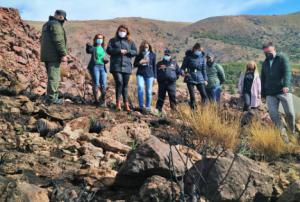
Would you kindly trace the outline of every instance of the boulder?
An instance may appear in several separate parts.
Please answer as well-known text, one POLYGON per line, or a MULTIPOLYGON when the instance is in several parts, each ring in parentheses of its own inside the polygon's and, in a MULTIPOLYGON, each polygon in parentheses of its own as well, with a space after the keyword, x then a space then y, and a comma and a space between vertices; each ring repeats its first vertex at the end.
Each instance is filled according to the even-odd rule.
POLYGON ((171 150, 169 145, 163 142, 154 136, 150 136, 150 138, 129 153, 126 160, 121 167, 118 173, 116 180, 116 186, 129 187, 136 187, 141 186, 146 179, 154 175, 158 175, 167 178, 175 177, 179 177, 183 176, 186 170, 192 166, 186 155, 180 152, 178 153, 174 147, 171 150), (171 162, 174 166, 170 166, 171 162), (170 171, 171 168, 174 171, 170 171), (172 175, 169 173, 173 172, 172 175), (184 163, 187 162, 187 164, 184 163))
POLYGON ((174 182, 172 182, 160 176, 153 176, 149 178, 148 178, 144 184, 142 186, 139 191, 139 196, 141 201, 146 202, 162 202, 179 201, 180 191, 180 189, 178 185, 174 182))
POLYGON ((0 201, 15 202, 47 202, 49 201, 48 194, 47 190, 40 188, 37 186, 30 184, 26 182, 16 181, 10 180, 6 178, 0 176, 0 201))
POLYGON ((129 152, 131 148, 130 147, 119 142, 115 140, 108 137, 99 137, 91 140, 92 144, 98 147, 100 147, 104 149, 102 150, 114 152, 117 153, 127 153, 129 152))
POLYGON ((208 200, 213 202, 232 201, 258 201, 260 202, 269 201, 272 195, 273 189, 272 187, 273 183, 273 177, 270 171, 266 165, 260 164, 248 158, 241 155, 234 155, 230 152, 227 156, 218 158, 210 157, 197 162, 187 173, 185 177, 185 188, 188 193, 196 187, 200 188, 200 195, 204 195, 208 200))
POLYGON ((283 193, 279 198, 277 202, 295 202, 300 201, 300 180, 299 180, 295 182, 290 185, 283 193))
POLYGON ((53 135, 62 130, 62 126, 59 124, 55 122, 52 122, 48 120, 42 118, 38 120, 36 124, 37 126, 37 131, 43 136, 48 136, 53 135))

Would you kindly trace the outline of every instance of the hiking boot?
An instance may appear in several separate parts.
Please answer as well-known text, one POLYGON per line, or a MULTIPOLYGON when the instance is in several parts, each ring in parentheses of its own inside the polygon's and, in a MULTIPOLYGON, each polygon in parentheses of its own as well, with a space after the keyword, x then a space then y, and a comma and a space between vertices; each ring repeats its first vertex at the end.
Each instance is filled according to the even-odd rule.
POLYGON ((281 136, 285 143, 288 144, 290 142, 289 139, 286 129, 287 128, 282 128, 281 131, 281 136))
POLYGON ((116 109, 117 111, 121 111, 122 110, 121 105, 121 101, 117 101, 116 104, 116 109))
POLYGON ((125 102, 125 107, 124 105, 125 111, 130 112, 131 111, 129 102, 125 102))

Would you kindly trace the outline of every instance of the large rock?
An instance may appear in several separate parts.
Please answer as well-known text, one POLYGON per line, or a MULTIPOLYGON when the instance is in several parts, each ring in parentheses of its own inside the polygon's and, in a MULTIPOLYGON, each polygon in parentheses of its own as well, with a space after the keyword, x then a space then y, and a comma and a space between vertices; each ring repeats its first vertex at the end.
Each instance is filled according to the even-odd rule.
POLYGON ((191 192, 193 185, 200 188, 200 194, 206 196, 209 200, 214 202, 231 201, 255 201, 260 202, 269 201, 272 195, 273 190, 272 186, 273 182, 273 177, 270 170, 264 165, 260 165, 256 162, 246 157, 240 155, 234 156, 231 152, 225 157, 219 157, 218 159, 210 157, 197 162, 193 168, 185 175, 185 188, 187 192, 191 192))
POLYGON ((139 196, 141 201, 146 202, 162 202, 179 201, 180 189, 178 185, 174 182, 172 182, 160 176, 153 176, 149 178, 148 178, 144 184, 142 186, 139 191, 139 196))
POLYGON ((277 202, 299 202, 300 200, 300 180, 299 180, 295 182, 290 185, 283 193, 279 198, 277 202))
POLYGON ((117 153, 127 153, 129 152, 131 148, 130 147, 119 142, 115 140, 108 137, 98 137, 100 138, 96 138, 92 139, 92 142, 95 146, 103 148, 105 151, 109 151, 117 153))
POLYGON ((37 186, 30 184, 26 182, 16 181, 10 180, 6 178, 0 176, 0 201, 15 202, 47 202, 49 201, 48 194, 47 190, 40 188, 37 186))
POLYGON ((118 186, 129 187, 141 186, 145 179, 149 177, 154 175, 158 175, 167 178, 173 177, 169 174, 173 171, 172 175, 179 177, 184 175, 185 171, 191 167, 191 163, 187 159, 186 155, 180 152, 178 153, 173 146, 171 150, 169 145, 161 141, 157 138, 151 135, 146 141, 128 154, 127 159, 121 167, 118 173, 115 184, 118 186), (185 165, 184 161, 187 161, 187 165, 185 165), (169 165, 172 163, 174 167, 169 165))

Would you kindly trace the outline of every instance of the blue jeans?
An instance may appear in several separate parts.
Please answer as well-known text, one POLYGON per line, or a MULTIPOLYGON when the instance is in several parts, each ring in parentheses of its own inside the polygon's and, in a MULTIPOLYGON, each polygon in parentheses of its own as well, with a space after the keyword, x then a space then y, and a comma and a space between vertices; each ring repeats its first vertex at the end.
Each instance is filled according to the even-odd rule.
POLYGON ((101 90, 105 90, 106 89, 107 77, 107 71, 106 73, 104 65, 95 65, 92 70, 91 72, 93 81, 93 88, 95 89, 99 87, 101 87, 101 90))
POLYGON ((142 108, 144 107, 144 90, 146 90, 146 109, 149 110, 151 109, 152 95, 152 89, 154 78, 155 77, 150 77, 148 78, 141 75, 137 75, 136 79, 137 81, 138 91, 138 95, 139 107, 142 108))
POLYGON ((217 86, 214 86, 210 88, 207 89, 208 96, 211 101, 219 103, 220 102, 221 94, 222 90, 220 85, 215 85, 217 86))

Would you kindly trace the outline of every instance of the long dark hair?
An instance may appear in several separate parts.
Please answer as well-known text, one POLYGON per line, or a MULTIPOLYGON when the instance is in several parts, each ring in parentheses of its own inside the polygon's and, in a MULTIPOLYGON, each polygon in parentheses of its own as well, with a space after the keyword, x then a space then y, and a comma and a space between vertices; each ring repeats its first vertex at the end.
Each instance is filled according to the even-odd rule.
POLYGON ((118 33, 121 28, 125 29, 127 33, 126 38, 128 41, 131 41, 131 34, 128 27, 125 25, 123 24, 119 26, 116 32, 115 37, 118 37, 118 33))
POLYGON ((195 43, 192 49, 193 53, 195 50, 200 50, 202 53, 203 51, 202 47, 200 43, 195 43))
POLYGON ((140 45, 139 48, 139 54, 140 54, 144 51, 146 43, 147 45, 148 43, 149 49, 150 52, 153 52, 152 47, 152 46, 147 40, 143 40, 140 45))
POLYGON ((94 46, 98 45, 96 44, 96 40, 100 37, 98 36, 101 36, 103 37, 103 41, 101 45, 104 49, 105 45, 105 36, 104 35, 99 33, 100 34, 96 34, 93 40, 94 44, 94 46))

